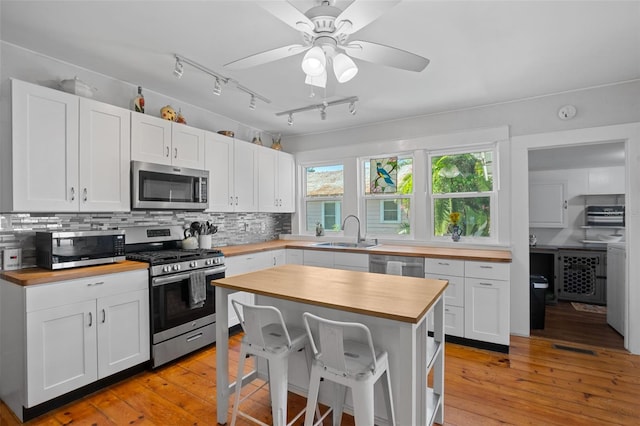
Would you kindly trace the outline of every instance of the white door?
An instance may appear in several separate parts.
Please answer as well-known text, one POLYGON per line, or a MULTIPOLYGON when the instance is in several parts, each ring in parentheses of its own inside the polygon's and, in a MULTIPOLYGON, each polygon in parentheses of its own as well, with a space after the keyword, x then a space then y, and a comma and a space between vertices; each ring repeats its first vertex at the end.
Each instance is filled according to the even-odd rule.
POLYGON ((147 115, 141 113, 131 112, 131 159, 134 160, 160 164, 170 165, 172 160, 171 153, 171 134, 172 130, 170 121, 147 115))
POLYGON ((278 175, 277 177, 278 165, 278 151, 267 148, 258 148, 258 170, 259 174, 258 185, 258 193, 259 199, 258 206, 260 212, 275 212, 279 211, 279 203, 277 189, 278 175))
POLYGON ((27 313, 27 322, 27 407, 33 406, 93 382, 97 380, 96 343, 96 330, 97 324, 95 300, 91 300, 27 313))
POLYGON ((80 102, 80 139, 79 160, 80 186, 80 211, 130 211, 130 120, 131 114, 128 110, 81 97, 80 102))
POLYGON ((97 306, 98 336, 98 377, 102 378, 136 365, 148 360, 150 356, 149 317, 149 302, 148 289, 114 295, 98 299, 97 306))
POLYGON ((177 166, 201 170, 205 168, 205 144, 204 139, 205 132, 203 130, 177 123, 172 123, 172 147, 171 151, 172 165, 177 166))
POLYGON ((208 211, 225 212, 229 212, 234 210, 233 180, 234 148, 234 139, 229 137, 209 132, 205 132, 205 169, 209 171, 209 206, 208 211))
POLYGON ((606 285, 607 317, 607 323, 619 333, 624 336, 625 332, 626 305, 625 300, 626 262, 626 253, 624 248, 612 247, 608 247, 607 252, 607 281, 606 285))
POLYGON ((505 345, 509 345, 509 282, 505 281, 471 278, 465 278, 464 315, 464 337, 477 340, 505 345))
POLYGON ((235 211, 242 212, 258 212, 258 152, 259 146, 247 142, 235 141, 234 148, 234 205, 235 211))
POLYGON ((278 186, 279 211, 284 212, 295 212, 295 164, 294 157, 287 153, 280 152, 278 155, 278 176, 277 180, 278 186))
POLYGON ((13 175, 13 211, 27 211, 31 212, 46 211, 66 212, 78 210, 78 118, 79 98, 74 95, 12 79, 12 153, 13 175))

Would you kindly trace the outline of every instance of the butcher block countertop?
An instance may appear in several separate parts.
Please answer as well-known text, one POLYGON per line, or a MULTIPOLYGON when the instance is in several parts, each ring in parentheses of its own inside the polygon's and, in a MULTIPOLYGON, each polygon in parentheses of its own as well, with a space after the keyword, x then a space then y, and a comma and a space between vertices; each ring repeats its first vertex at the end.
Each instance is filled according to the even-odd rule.
POLYGON ((148 263, 126 260, 117 263, 93 266, 64 269, 55 271, 37 267, 11 271, 5 271, 0 274, 0 278, 13 283, 25 286, 55 282, 115 273, 144 269, 148 269, 148 263))
POLYGON ((266 242, 234 246, 219 247, 227 257, 242 255, 264 251, 289 248, 294 249, 317 250, 325 251, 329 250, 345 252, 368 254, 392 255, 431 258, 441 258, 476 261, 499 262, 510 263, 512 259, 511 251, 504 249, 448 247, 393 245, 381 244, 371 248, 339 248, 313 247, 318 241, 274 240, 266 242))
POLYGON ((255 272, 212 281, 212 285, 307 304, 416 324, 425 314, 445 290, 449 282, 444 280, 404 277, 290 264, 273 267, 255 272))

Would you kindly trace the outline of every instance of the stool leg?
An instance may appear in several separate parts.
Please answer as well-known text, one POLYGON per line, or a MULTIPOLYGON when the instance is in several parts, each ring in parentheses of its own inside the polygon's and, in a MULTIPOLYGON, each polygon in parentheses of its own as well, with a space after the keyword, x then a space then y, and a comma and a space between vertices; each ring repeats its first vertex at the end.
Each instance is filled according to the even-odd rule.
POLYGON ((286 357, 274 359, 269 360, 268 365, 270 384, 271 399, 273 422, 273 426, 285 426, 287 417, 287 402, 288 380, 288 366, 286 357))
MULTIPOLYGON (((312 360, 312 351, 311 346, 307 343, 304 348, 305 356, 309 377, 311 376, 311 370, 313 361, 312 360)), ((316 404, 316 418, 320 419, 321 417, 321 412, 319 407, 320 406, 316 404)))
POLYGON ((307 401, 304 426, 314 426, 314 408, 317 407, 317 402, 319 390, 320 380, 320 374, 319 367, 314 366, 311 370, 308 392, 307 397, 307 401))
POLYGON ((355 384, 352 388, 352 394, 354 409, 354 419, 356 425, 374 425, 374 383, 366 381, 364 382, 355 384))
POLYGON ((383 381, 382 383, 384 391, 385 404, 387 409, 387 414, 390 426, 395 426, 395 415, 393 405, 392 391, 391 386, 389 372, 388 367, 381 377, 383 381))
POLYGON ((343 385, 337 383, 333 383, 334 389, 333 412, 333 426, 340 426, 342 419, 343 408, 345 400, 347 387, 343 385))
POLYGON ((244 375, 244 365, 246 357, 246 351, 244 347, 241 348, 240 356, 238 366, 238 371, 236 379, 236 386, 235 401, 233 407, 231 426, 235 425, 239 408, 241 390, 242 386, 242 379, 244 375))

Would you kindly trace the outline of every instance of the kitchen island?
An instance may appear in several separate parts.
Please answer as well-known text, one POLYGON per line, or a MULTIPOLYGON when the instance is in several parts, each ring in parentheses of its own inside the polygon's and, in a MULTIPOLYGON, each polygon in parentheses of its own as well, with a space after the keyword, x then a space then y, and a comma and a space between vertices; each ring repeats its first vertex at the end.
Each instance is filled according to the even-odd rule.
MULTIPOLYGON (((216 338, 217 420, 220 425, 226 423, 229 399, 235 388, 235 384, 229 385, 228 333, 228 296, 237 290, 256 294, 256 303, 278 306, 288 323, 302 323, 302 313, 306 311, 336 320, 361 322, 370 327, 375 344, 389 353, 391 383, 397 425, 429 424, 443 421, 444 365, 444 321, 443 296, 448 281, 441 280, 394 276, 297 265, 283 265, 264 270, 213 281, 216 288, 216 338), (434 338, 427 337, 428 317, 432 312, 434 320, 434 338), (433 389, 427 389, 427 373, 433 368, 433 389)), ((306 368, 298 369, 290 367, 290 390, 306 396, 308 381, 306 368)), ((376 404, 376 419, 385 423, 384 404, 376 404)), ((326 394, 321 392, 320 401, 327 404, 326 394)))

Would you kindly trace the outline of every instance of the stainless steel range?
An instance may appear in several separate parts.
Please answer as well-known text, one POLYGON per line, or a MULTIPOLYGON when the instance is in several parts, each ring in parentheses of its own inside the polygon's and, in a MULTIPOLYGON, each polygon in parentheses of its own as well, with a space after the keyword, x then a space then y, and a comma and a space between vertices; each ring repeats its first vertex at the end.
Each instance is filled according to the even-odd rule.
POLYGON ((201 249, 189 250, 180 248, 184 231, 178 226, 129 227, 126 231, 126 259, 149 263, 151 330, 152 341, 151 349, 152 367, 154 368, 215 342, 215 292, 209 281, 225 277, 224 256, 220 250, 210 249, 201 249))

